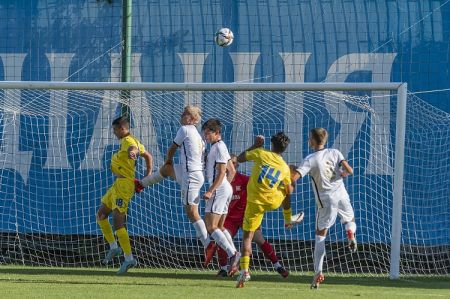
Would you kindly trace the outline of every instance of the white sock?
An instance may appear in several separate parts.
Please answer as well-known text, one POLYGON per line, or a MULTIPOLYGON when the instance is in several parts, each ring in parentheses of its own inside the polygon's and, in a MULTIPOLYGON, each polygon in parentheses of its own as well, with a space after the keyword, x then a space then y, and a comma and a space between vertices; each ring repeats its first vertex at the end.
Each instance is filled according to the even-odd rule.
POLYGON ((227 239, 229 243, 232 247, 233 251, 235 252, 237 251, 232 238, 228 230, 226 229, 222 231, 224 232, 223 233, 227 239))
POLYGON ((345 224, 345 227, 346 231, 350 230, 353 234, 354 235, 356 231, 356 223, 354 222, 349 222, 345 224))
POLYGON ((211 236, 214 240, 221 248, 227 252, 228 257, 232 257, 235 253, 236 252, 230 244, 223 232, 219 229, 215 229, 211 235, 211 236))
POLYGON ((199 238, 205 248, 207 247, 210 241, 205 224, 203 220, 201 219, 193 223, 193 225, 196 231, 196 235, 198 239, 199 238))
POLYGON ((117 241, 115 241, 109 244, 110 245, 110 249, 114 249, 118 248, 118 244, 117 241))
POLYGON ((279 262, 278 262, 277 262, 273 264, 273 266, 276 270, 277 269, 282 266, 281 265, 279 262))
POLYGON ((228 271, 228 265, 224 266, 221 266, 220 269, 223 270, 228 271))
POLYGON ((164 178, 160 173, 158 170, 157 172, 155 172, 149 176, 148 177, 144 177, 140 182, 142 186, 147 187, 151 185, 156 184, 163 180, 164 178))
POLYGON ((316 235, 315 240, 314 259, 314 269, 315 273, 322 272, 323 262, 325 255, 325 237, 323 236, 316 235))
POLYGON ((124 256, 126 261, 130 261, 133 260, 133 254, 132 253, 130 254, 124 254, 124 256))

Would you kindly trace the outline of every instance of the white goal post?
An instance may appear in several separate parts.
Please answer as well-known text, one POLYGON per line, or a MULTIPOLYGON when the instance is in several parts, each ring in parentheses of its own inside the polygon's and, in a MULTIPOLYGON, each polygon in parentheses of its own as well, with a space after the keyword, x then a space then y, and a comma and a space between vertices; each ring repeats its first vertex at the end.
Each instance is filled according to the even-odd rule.
MULTIPOLYGON (((387 212, 392 210, 392 214, 387 217, 391 222, 385 225, 390 225, 390 257, 390 262, 389 269, 391 279, 398 279, 400 272, 401 240, 402 240, 402 207, 404 190, 403 189, 404 182, 405 140, 407 97, 407 83, 303 83, 113 83, 107 82, 103 83, 95 82, 35 82, 31 81, 25 82, 9 82, 5 81, 0 83, 0 98, 3 102, 2 120, 6 121, 6 114, 11 114, 15 115, 15 126, 20 125, 16 118, 22 114, 29 115, 33 115, 33 111, 37 111, 33 117, 52 110, 58 112, 58 105, 64 106, 66 104, 59 104, 55 105, 55 101, 50 100, 49 107, 45 107, 39 103, 41 97, 47 97, 58 98, 58 95, 45 95, 46 91, 64 92, 67 100, 67 93, 73 90, 82 91, 82 95, 77 95, 77 99, 85 96, 90 98, 89 91, 103 92, 101 95, 94 94, 93 98, 105 98, 104 91, 120 91, 127 90, 133 92, 141 92, 145 94, 141 95, 146 101, 151 101, 153 97, 157 97, 161 94, 170 94, 170 92, 183 92, 184 94, 179 100, 183 101, 182 105, 189 103, 200 104, 204 101, 209 101, 210 105, 214 106, 214 101, 218 101, 220 107, 233 106, 233 102, 227 104, 227 97, 222 97, 221 92, 225 93, 229 92, 236 93, 234 96, 235 101, 234 105, 243 105, 240 109, 234 108, 231 113, 225 108, 221 108, 222 113, 231 123, 233 120, 241 126, 236 129, 236 125, 227 132, 235 138, 245 138, 252 134, 241 133, 241 130, 252 133, 255 128, 249 130, 246 126, 244 117, 249 108, 244 99, 243 104, 237 102, 236 98, 245 97, 250 93, 270 93, 271 100, 267 103, 273 103, 274 107, 283 101, 279 99, 279 94, 284 92, 283 99, 290 94, 294 94, 292 102, 288 105, 286 100, 280 105, 284 105, 284 109, 292 111, 284 120, 275 120, 280 123, 280 127, 289 127, 289 121, 290 117, 295 117, 296 113, 301 112, 301 107, 297 106, 296 98, 297 94, 301 94, 299 101, 303 101, 302 106, 305 110, 310 109, 311 116, 319 113, 321 103, 329 101, 328 98, 332 97, 333 105, 336 105, 331 112, 326 112, 332 116, 322 120, 311 122, 311 124, 325 125, 328 123, 336 127, 336 133, 342 125, 332 119, 336 113, 344 113, 346 118, 353 118, 351 112, 361 108, 369 114, 377 115, 378 111, 372 109, 371 105, 378 100, 376 97, 358 96, 351 95, 346 96, 343 92, 385 92, 382 97, 392 98, 396 98, 395 111, 396 116, 395 127, 395 145, 391 155, 383 156, 386 160, 394 159, 393 167, 392 190, 386 190, 385 186, 375 192, 385 193, 392 197, 388 202, 393 206, 387 207, 387 212), (23 93, 29 90, 38 91, 35 95, 25 96, 26 100, 25 104, 20 104, 20 99, 25 97, 23 93), (346 110, 344 105, 351 105, 355 106, 346 110), (202 95, 202 93, 206 93, 212 92, 211 96, 202 95), (308 106, 310 100, 314 101, 314 105, 308 106), (303 96, 303 93, 312 93, 307 96, 303 96), (152 96, 145 95, 148 91, 152 96), (235 121, 239 114, 239 121, 235 121), (16 105, 13 101, 19 101, 16 105), (88 94, 84 95, 85 91, 88 94)), ((6 143, 2 142, 3 151, 0 154, 0 167, 4 169, 10 168, 5 161, 11 158, 5 149, 6 143)), ((253 140, 233 140, 230 146, 233 151, 241 149, 250 144, 253 140)), ((45 138, 57 138, 61 143, 65 143, 68 139, 64 132, 54 133, 48 132, 44 132, 45 138)), ((162 98, 159 105, 152 108, 154 110, 163 109, 161 105, 168 105, 164 109, 172 110, 180 107, 162 98)), ((114 101, 124 104, 129 104, 133 99, 133 94, 130 99, 125 99, 118 97, 112 92, 107 96, 114 101)), ((259 124, 262 129, 272 133, 271 121, 265 119, 259 124)), ((291 129, 295 132, 301 131, 304 123, 309 121, 302 118, 298 118, 297 129, 291 129)), ((355 189, 371 179, 361 179, 361 181, 354 181, 355 189)), ((5 229, 5 227, 13 227, 10 225, 0 225, 0 232, 11 232, 11 228, 5 229)), ((77 107, 77 114, 87 118, 92 116, 84 116, 83 107, 77 107)), ((28 233, 33 234, 34 228, 21 231, 16 231, 17 234, 28 233)), ((385 132, 381 132, 383 136, 375 136, 374 139, 391 138, 384 136, 385 132)), ((43 238, 50 233, 44 230, 39 238, 43 238)), ((0 202, 4 196, 8 196, 11 194, 2 192, 0 195, 0 202)), ((362 238, 368 242, 372 241, 370 236, 362 238)), ((275 226, 278 220, 274 218, 270 220, 275 226)), ((79 146, 75 142, 71 142, 70 146, 75 147, 79 146)), ((60 119, 61 122, 68 121, 70 117, 60 119)), ((82 213, 84 209, 80 208, 74 213, 82 213)), ((340 236, 337 232, 336 242, 340 242, 340 236)), ((0 220, 9 219, 11 216, 3 216, 0 220)), ((373 231, 376 233, 377 228, 371 228, 367 231, 373 231)), ((290 161, 288 156, 287 162, 296 163, 301 161, 290 161)), ((278 227, 273 226, 273 232, 278 231, 278 227)), ((306 231, 298 235, 301 236, 307 236, 306 231)), ((367 207, 367 214, 371 214, 370 207, 367 207)), ((373 130, 379 130, 372 122, 373 130)), ((70 186, 70 174, 66 177, 70 186)), ((91 219, 93 223, 91 227, 95 227, 95 219, 91 219)), ((140 121, 141 126, 145 126, 145 121, 140 121)), ((172 193, 174 187, 171 184, 169 187, 172 193)), ((265 110, 270 110, 271 106, 269 104, 265 110)), ((6 134, 2 134, 2 140, 5 139, 6 134)), ((376 152, 379 148, 368 150, 376 152)), ((160 152, 164 153, 166 149, 162 148, 160 152)), ((382 108, 389 112, 389 107, 382 108)), ((336 138, 346 138, 338 135, 338 133, 336 138)), ((14 130, 20 130, 20 127, 15 127, 14 130)), ((137 130, 143 130, 143 127, 138 127, 137 130)), ((179 246, 190 246, 183 243, 179 246)), ((308 269, 300 268, 297 269, 301 271, 308 269)), ((386 179, 388 186, 390 183, 389 179, 386 179)), ((136 232, 140 232, 140 228, 136 228, 136 232)), ((349 144, 349 150, 354 146, 349 144)), ((82 163, 76 166, 82 168, 82 163)), ((72 192, 77 192, 75 186, 72 192)), ((151 137, 157 139, 159 135, 151 137)), ((106 159, 99 156, 99 160, 106 159)), ((215 117, 221 118, 222 114, 215 117)), ((39 140, 35 144, 41 144, 39 140)), ((273 240, 276 236, 271 235, 273 240)), ((183 214, 177 217, 184 217, 183 214)), ((65 107, 61 107, 63 112, 65 107)), ((264 119, 268 115, 263 115, 264 119)), ((39 119, 35 121, 39 124, 39 119)), ((386 161, 387 165, 391 161, 386 161)), ((299 198, 304 196, 299 194, 299 198)), ((78 101, 73 100, 74 104, 78 101)), ((24 257, 20 258, 23 262, 24 257)), ((82 103, 88 100, 84 99, 82 103)), ((370 155, 365 152, 364 155, 370 155)), ((21 208, 16 206, 17 210, 21 208)), ((161 118, 167 117, 162 115, 161 118)), ((387 123, 388 129, 390 124, 387 123)), ((20 151, 17 147, 15 150, 20 151)), ((368 216, 371 217, 379 217, 377 216, 368 216)), ((368 134, 376 134, 368 132, 368 134)), ((361 151, 365 151, 362 147, 361 151)), ((53 156, 57 155, 53 152, 53 156)), ((41 190, 37 193, 41 194, 41 190)), ((250 109, 255 109, 250 106, 250 109)), ((3 178, 4 182, 7 179, 3 178)), ((305 183, 304 188, 307 188, 305 183)), ((47 264, 52 264, 52 261, 47 264)), ((153 265, 153 262, 148 263, 153 265)), ((168 264, 169 268, 172 265, 168 264)), ((25 213, 21 211, 18 213, 25 213)))

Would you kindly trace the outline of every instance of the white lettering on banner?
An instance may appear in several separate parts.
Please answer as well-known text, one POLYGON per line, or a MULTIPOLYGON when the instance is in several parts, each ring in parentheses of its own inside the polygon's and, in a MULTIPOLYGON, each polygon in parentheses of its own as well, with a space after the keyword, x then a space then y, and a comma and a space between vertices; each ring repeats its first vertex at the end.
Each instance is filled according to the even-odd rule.
MULTIPOLYGON (((20 135, 20 121, 21 91, 17 90, 5 89, 3 95, 2 103, 1 107, 8 107, 9 111, 5 111, 3 108, 3 122, 4 128, 3 137, 3 141, 0 148, 0 160, 2 169, 12 169, 20 174, 25 184, 27 183, 29 171, 31 165, 32 151, 20 151, 19 143, 20 135)), ((23 64, 26 54, 19 54, 15 53, 9 54, 0 53, 0 58, 2 59, 4 70, 4 81, 14 81, 21 80, 22 76, 21 75, 23 64)))
MULTIPOLYGON (((209 53, 178 53, 182 63, 184 71, 184 82, 203 82, 203 73, 204 63, 209 53)), ((202 91, 192 91, 190 92, 185 92, 185 105, 193 105, 201 107, 202 97, 202 91)))
POLYGON ((117 115, 117 109, 120 109, 119 103, 110 99, 114 97, 118 99, 120 96, 120 91, 104 91, 100 109, 94 127, 93 133, 90 140, 90 143, 84 158, 80 166, 81 169, 102 169, 103 164, 104 150, 106 146, 113 144, 117 142, 112 132, 111 126, 112 122, 117 115))
MULTIPOLYGON (((293 163, 298 165, 303 159, 302 153, 303 147, 303 96, 304 92, 285 92, 285 114, 284 129, 286 133, 290 138, 290 144, 283 155, 288 163, 293 163)), ((311 53, 291 53, 286 52, 282 53, 279 53, 283 61, 285 73, 285 82, 291 83, 294 82, 304 82, 305 76, 305 67, 311 53)))
MULTIPOLYGON (((49 136, 46 162, 44 168, 49 169, 66 169, 71 168, 68 160, 66 144, 67 124, 67 114, 68 94, 68 90, 50 90, 49 130, 49 136)), ((51 76, 51 81, 63 81, 67 79, 69 74, 70 64, 75 54, 70 53, 46 53, 50 66, 51 76)))
MULTIPOLYGON (((235 92, 234 101, 233 126, 232 131, 232 150, 237 154, 239 154, 251 145, 253 141, 253 116, 252 112, 253 102, 253 92, 246 92, 235 92)), ((234 69, 234 82, 251 82, 254 78, 255 65, 261 53, 239 53, 230 53, 234 69)))
MULTIPOLYGON (((133 128, 132 131, 133 135, 137 137, 146 148, 146 150, 152 154, 153 158, 154 164, 161 165, 165 158, 161 153, 157 141, 156 131, 153 125, 153 121, 149 103, 151 100, 151 95, 148 99, 145 91, 131 91, 131 96, 132 102, 130 106, 132 117, 133 128)), ((132 56, 132 77, 134 82, 142 82, 142 77, 140 71, 140 62, 142 55, 137 53, 132 56)), ((145 168, 145 163, 139 163, 140 174, 145 168)), ((120 66, 121 61, 120 56, 111 59, 118 62, 120 66)), ((121 68, 117 67, 118 71, 121 68)), ((118 78, 114 79, 118 81, 118 78)))
MULTIPOLYGON (((371 116, 371 144, 368 164, 365 170, 366 174, 392 175, 392 166, 385 164, 389 161, 390 133, 390 98, 388 92, 372 92, 377 97, 371 100, 371 106, 379 117, 375 117, 367 112, 356 112, 349 109, 344 102, 332 102, 330 93, 325 94, 325 106, 334 120, 342 125, 333 145, 347 155, 353 146, 363 123, 367 118, 371 116), (353 122, 349 124, 350 115, 353 122)), ((20 114, 20 91, 4 89, 3 106, 9 109, 4 112, 4 140, 1 147, 0 158, 4 163, 2 167, 16 170, 27 182, 32 155, 32 151, 19 151, 20 114)), ((371 71, 373 82, 389 82, 396 53, 352 53, 339 58, 329 67, 326 82, 344 82, 350 74, 359 71, 371 71)), ((102 96, 102 102, 87 152, 80 169, 103 169, 104 148, 116 141, 111 131, 111 123, 118 110, 119 91, 105 91, 102 96)), ((67 158, 66 137, 67 92, 50 91, 50 128, 46 163, 43 168, 49 169, 53 168, 62 169, 71 167, 67 158)), ((149 103, 153 94, 140 91, 132 91, 132 102, 130 106, 133 116, 134 133, 154 156, 156 164, 164 159, 158 146, 149 103)), ((253 92, 235 92, 232 139, 231 149, 238 154, 253 142, 253 92)), ((287 161, 296 163, 302 160, 303 130, 303 97, 286 92, 284 129, 291 137, 292 142, 286 155, 287 161)), ((289 53, 283 52, 279 54, 283 60, 286 82, 305 82, 305 66, 312 53, 289 53)), ((230 53, 234 69, 234 82, 248 82, 253 80, 256 64, 261 53, 239 53, 230 53)), ((204 65, 209 53, 178 53, 183 66, 185 82, 202 82, 204 65)), ((56 81, 66 79, 74 53, 48 53, 47 57, 50 64, 51 80, 56 81)), ((25 54, 0 54, 4 68, 5 80, 20 80, 25 54)), ((111 82, 118 82, 120 78, 120 54, 111 54, 111 82)), ((134 81, 141 82, 140 66, 141 54, 134 54, 132 74, 134 81)), ((201 105, 201 91, 185 94, 185 104, 201 105)))
MULTIPOLYGON (((104 150, 106 146, 116 142, 115 137, 112 133, 111 124, 115 117, 118 117, 117 112, 120 107, 120 91, 105 91, 103 96, 102 103, 94 128, 89 147, 84 160, 81 165, 81 169, 102 169, 104 150)), ((133 126, 132 132, 150 152, 154 155, 155 159, 161 160, 163 159, 158 148, 156 138, 156 133, 154 129, 151 115, 145 92, 141 91, 132 91, 131 96, 132 102, 129 106, 131 110, 133 126)), ((114 53, 110 55, 111 61, 111 82, 120 82, 120 72, 121 58, 119 53, 114 53)), ((137 82, 141 82, 140 64, 141 54, 134 54, 132 58, 132 78, 137 82)))
MULTIPOLYGON (((116 139, 112 132, 111 126, 112 122, 117 115, 117 110, 121 108, 119 103, 110 99, 120 99, 120 91, 114 90, 108 90, 104 91, 100 109, 97 118, 91 138, 89 146, 84 159, 81 164, 80 169, 102 169, 103 164, 104 150, 106 146, 117 143, 116 139)), ((110 70, 110 82, 119 82, 121 74, 120 72, 121 68, 120 54, 116 53, 112 53, 110 56, 111 63, 110 70)))
MULTIPOLYGON (((390 101, 389 92, 371 92, 374 97, 371 104, 375 111, 376 115, 371 117, 371 140, 379 141, 370 145, 369 163, 366 167, 366 174, 377 174, 392 175, 392 166, 385 162, 390 161, 389 157, 390 137, 390 101)), ((390 82, 392 65, 396 55, 395 53, 352 53, 341 57, 334 62, 329 69, 326 82, 344 82, 349 74, 358 71, 371 71, 372 75, 372 82, 390 82)), ((346 158, 355 141, 363 123, 368 115, 367 111, 358 113, 349 109, 346 105, 344 101, 331 101, 335 96, 342 93, 331 92, 326 92, 324 97, 326 107, 333 119, 341 125, 340 131, 334 142, 333 147, 340 149, 346 158), (354 119, 352 123, 347 122, 350 119, 354 119)))

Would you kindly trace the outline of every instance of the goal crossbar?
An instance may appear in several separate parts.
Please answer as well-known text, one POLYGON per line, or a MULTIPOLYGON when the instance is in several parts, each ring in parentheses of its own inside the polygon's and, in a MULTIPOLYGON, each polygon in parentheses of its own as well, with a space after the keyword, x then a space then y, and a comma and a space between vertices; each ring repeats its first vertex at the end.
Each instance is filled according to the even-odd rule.
POLYGON ((66 82, 44 81, 0 81, 0 89, 56 89, 61 90, 65 89, 72 90, 76 89, 89 90, 135 90, 158 91, 356 91, 380 91, 397 90, 406 83, 399 82, 375 83, 339 83, 335 82, 319 83, 155 83, 133 82, 66 82))

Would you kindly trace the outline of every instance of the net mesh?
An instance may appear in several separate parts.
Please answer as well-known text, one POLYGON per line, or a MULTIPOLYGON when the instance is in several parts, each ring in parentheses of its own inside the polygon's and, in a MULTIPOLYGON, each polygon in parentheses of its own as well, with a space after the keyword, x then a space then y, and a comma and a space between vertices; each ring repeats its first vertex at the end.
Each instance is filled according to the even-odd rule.
MULTIPOLYGON (((283 129, 292 141, 283 157, 290 164, 298 164, 310 151, 307 144, 308 131, 314 127, 325 127, 329 132, 329 146, 340 150, 354 168, 354 175, 344 180, 356 214, 358 253, 349 253, 344 226, 338 223, 331 228, 326 243, 325 271, 340 273, 389 273, 394 164, 396 99, 392 94, 324 92, 162 92, 131 91, 131 99, 122 99, 119 91, 3 89, 0 93, 0 139, 1 143, 0 162, 0 262, 52 266, 99 266, 107 247, 96 222, 96 213, 102 196, 113 182, 114 178, 109 168, 111 156, 119 147, 111 129, 112 120, 121 114, 123 103, 131 110, 132 132, 154 157, 154 170, 160 167, 179 127, 180 114, 187 103, 202 106, 204 120, 215 116, 224 122, 223 138, 231 153, 238 154, 252 144, 255 135, 260 134, 268 137, 283 129)), ((408 96, 405 151, 404 191, 402 225, 401 274, 449 274, 450 172, 450 116, 414 96, 408 96)), ((133 198, 128 214, 128 227, 134 252, 141 267, 202 268, 203 248, 185 214, 180 197, 179 185, 167 179, 133 198)), ((305 211, 305 221, 290 231, 285 230, 281 210, 267 213, 263 222, 263 235, 273 246, 282 264, 292 271, 313 271, 312 256, 315 232, 315 200, 308 176, 297 183, 292 202, 294 212, 305 211)), ((272 270, 272 265, 255 245, 251 268, 259 270, 272 270)), ((139 161, 137 169, 138 178, 144 174, 145 162, 139 161)), ((251 164, 243 163, 238 170, 249 175, 251 164)), ((239 247, 242 234, 238 233, 234 243, 239 247)), ((216 258, 209 267, 217 268, 216 258)), ((204 201, 200 208, 203 214, 204 201)))

